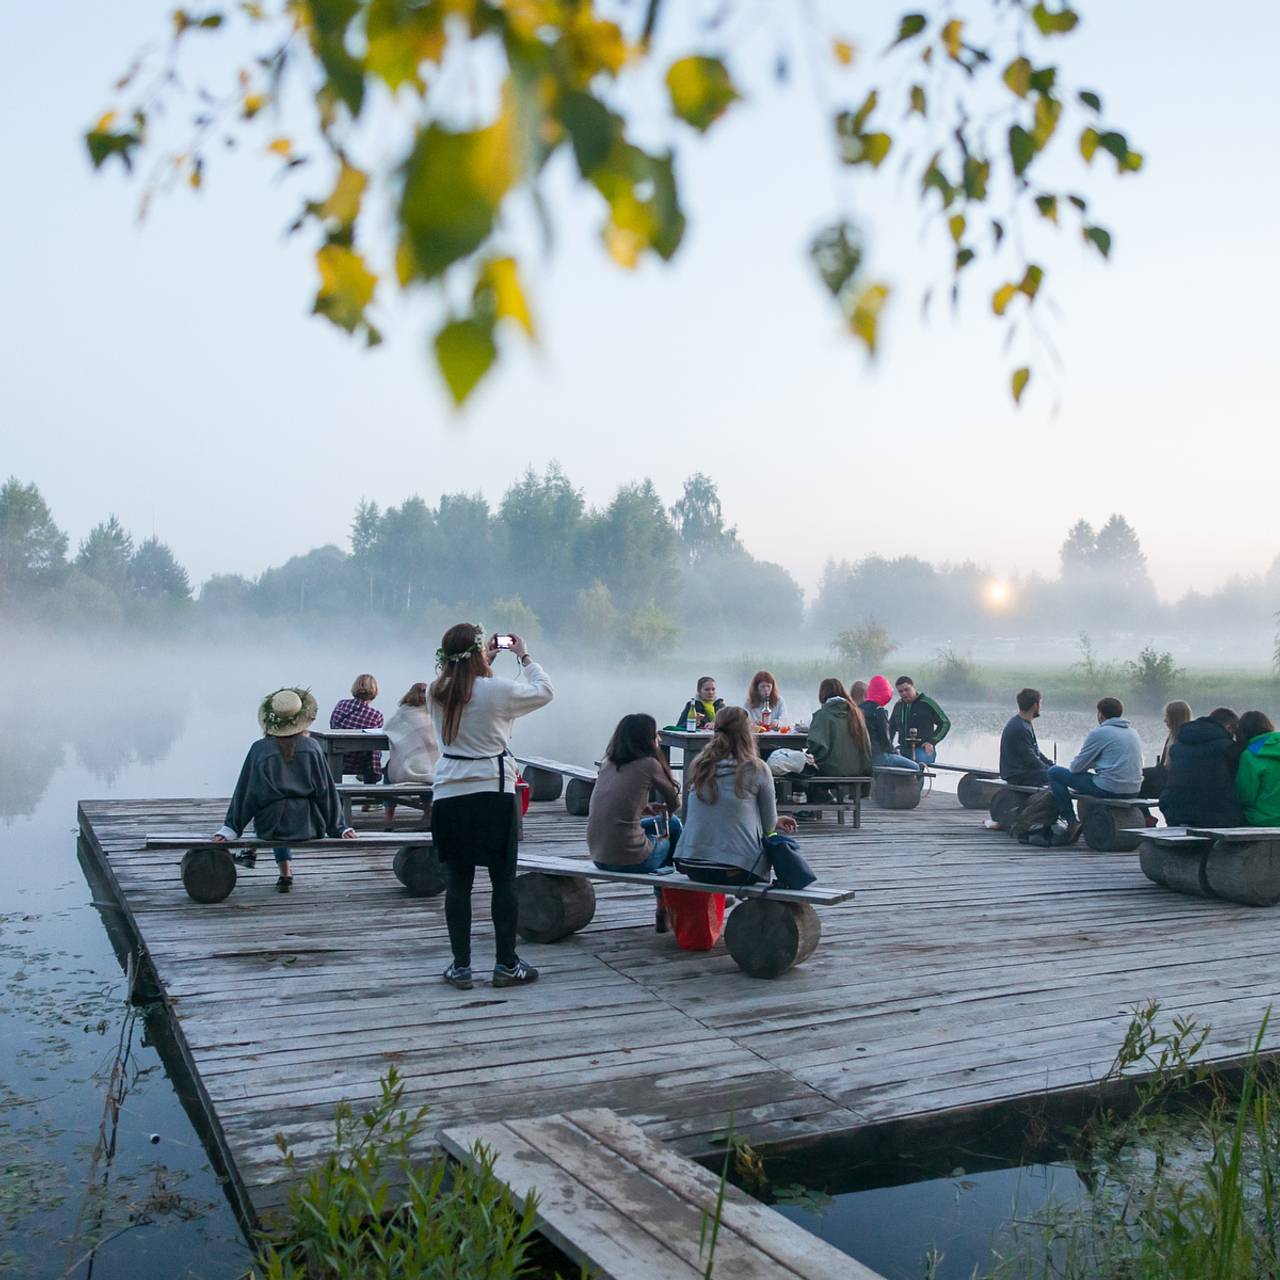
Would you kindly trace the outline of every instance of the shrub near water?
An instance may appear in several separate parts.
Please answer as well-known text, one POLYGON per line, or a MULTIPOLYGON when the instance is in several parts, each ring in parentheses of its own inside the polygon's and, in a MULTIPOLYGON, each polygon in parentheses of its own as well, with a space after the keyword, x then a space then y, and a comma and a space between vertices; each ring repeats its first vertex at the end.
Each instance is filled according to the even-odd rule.
MULTIPOLYGON (((410 1159, 410 1147, 423 1129, 427 1108, 411 1114, 401 1110, 403 1085, 394 1069, 381 1083, 381 1097, 374 1109, 358 1117, 345 1102, 336 1111, 334 1147, 322 1164, 290 1192, 286 1224, 265 1240, 253 1280, 447 1280, 512 1280, 532 1273, 527 1260, 535 1228, 535 1201, 531 1195, 521 1206, 513 1203, 492 1171, 492 1156, 481 1148, 479 1169, 450 1164, 442 1153, 423 1164, 410 1159)), ((294 1172, 294 1157, 282 1137, 277 1137, 287 1171, 294 1172)))

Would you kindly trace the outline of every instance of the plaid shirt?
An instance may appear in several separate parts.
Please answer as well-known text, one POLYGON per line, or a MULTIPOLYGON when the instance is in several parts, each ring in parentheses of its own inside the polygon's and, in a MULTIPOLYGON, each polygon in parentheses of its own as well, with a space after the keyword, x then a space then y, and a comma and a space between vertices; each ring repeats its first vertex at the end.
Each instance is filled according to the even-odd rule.
MULTIPOLYGON (((352 697, 338 701, 330 716, 330 729, 381 729, 384 725, 384 715, 368 703, 352 697)), ((376 775, 381 773, 381 753, 377 751, 369 753, 348 753, 344 755, 343 774, 354 774, 361 777, 369 773, 376 775)))

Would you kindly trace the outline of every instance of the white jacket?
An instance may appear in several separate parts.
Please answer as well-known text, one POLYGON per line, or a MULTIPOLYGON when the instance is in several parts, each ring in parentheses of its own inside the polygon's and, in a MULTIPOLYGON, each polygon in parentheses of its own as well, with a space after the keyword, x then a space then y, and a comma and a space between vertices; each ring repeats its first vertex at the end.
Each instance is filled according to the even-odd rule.
POLYGON ((389 740, 390 748, 386 768, 387 775, 391 783, 426 783, 432 781, 435 766, 440 754, 436 729, 430 710, 425 706, 405 706, 401 705, 386 723, 384 730, 389 740))
POLYGON ((458 733, 453 741, 445 744, 442 730, 443 708, 433 698, 430 703, 432 720, 443 748, 434 772, 434 801, 482 792, 514 792, 515 764, 509 753, 509 741, 515 720, 549 703, 555 694, 548 677, 538 664, 530 660, 516 681, 496 676, 475 680, 471 700, 462 709, 458 733))

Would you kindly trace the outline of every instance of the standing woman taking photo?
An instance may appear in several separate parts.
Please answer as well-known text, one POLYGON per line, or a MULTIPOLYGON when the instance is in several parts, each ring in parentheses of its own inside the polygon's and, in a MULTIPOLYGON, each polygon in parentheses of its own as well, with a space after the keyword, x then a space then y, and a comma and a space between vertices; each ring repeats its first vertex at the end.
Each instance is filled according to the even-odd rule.
POLYGON ((453 958, 442 978, 461 991, 471 989, 471 894, 477 865, 487 867, 492 889, 491 909, 495 935, 496 962, 492 981, 496 988, 535 982, 538 971, 520 960, 515 951, 517 917, 516 870, 517 849, 516 768, 508 744, 515 719, 549 703, 555 694, 545 673, 530 657, 523 639, 512 634, 508 647, 522 667, 520 680, 495 676, 491 665, 500 648, 496 634, 487 640, 477 625, 463 622, 446 631, 436 655, 438 675, 430 688, 430 708, 442 750, 435 768, 431 835, 446 876, 445 912, 453 958))

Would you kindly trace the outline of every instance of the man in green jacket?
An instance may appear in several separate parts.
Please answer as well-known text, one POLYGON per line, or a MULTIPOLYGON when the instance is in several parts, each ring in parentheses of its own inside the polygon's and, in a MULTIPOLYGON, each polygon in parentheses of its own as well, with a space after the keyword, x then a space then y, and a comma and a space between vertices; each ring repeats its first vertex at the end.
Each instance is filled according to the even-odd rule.
POLYGON ((895 686, 899 699, 891 714, 891 726, 898 739, 898 749, 901 754, 922 764, 935 763, 937 746, 951 729, 951 722, 937 702, 917 689, 912 677, 903 675, 897 678, 895 686))

